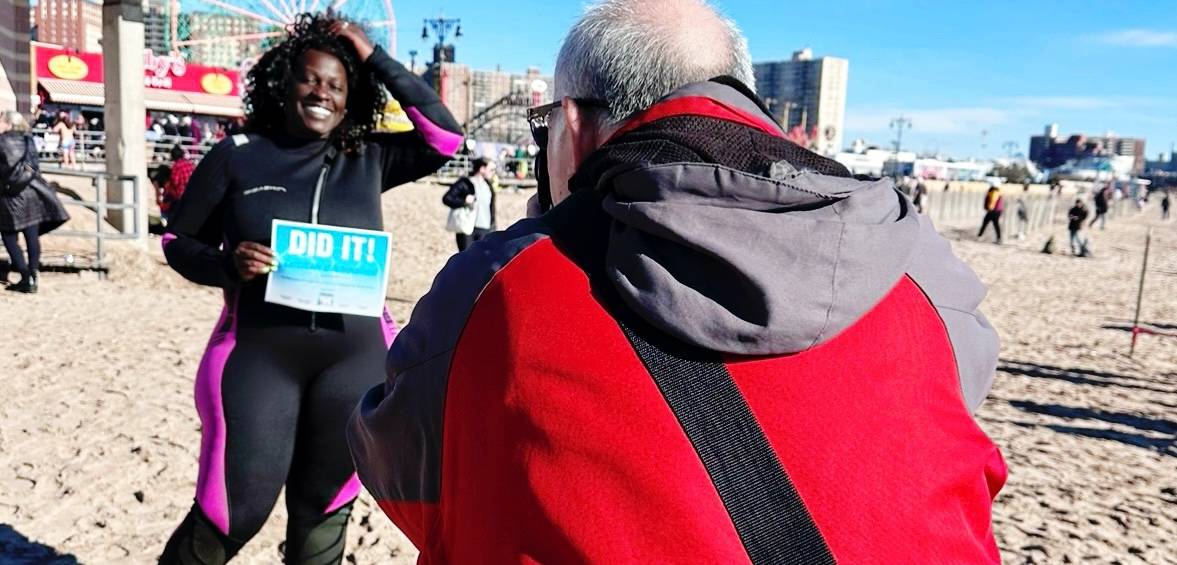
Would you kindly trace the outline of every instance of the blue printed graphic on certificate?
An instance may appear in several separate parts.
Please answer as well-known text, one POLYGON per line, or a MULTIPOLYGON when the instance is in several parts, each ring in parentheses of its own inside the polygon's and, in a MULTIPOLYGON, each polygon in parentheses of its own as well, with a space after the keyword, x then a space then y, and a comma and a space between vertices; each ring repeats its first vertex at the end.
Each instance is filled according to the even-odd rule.
POLYGON ((271 232, 272 247, 279 258, 279 268, 269 275, 265 301, 309 311, 380 317, 383 313, 389 274, 390 236, 383 232, 274 220, 271 232))

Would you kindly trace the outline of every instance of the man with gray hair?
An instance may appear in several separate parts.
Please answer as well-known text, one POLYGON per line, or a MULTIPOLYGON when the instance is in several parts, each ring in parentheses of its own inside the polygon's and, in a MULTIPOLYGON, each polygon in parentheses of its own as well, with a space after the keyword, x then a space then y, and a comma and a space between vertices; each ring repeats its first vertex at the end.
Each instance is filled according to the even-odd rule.
POLYGON ((385 512, 421 551, 421 562, 567 563, 580 562, 736 563, 1000 562, 990 523, 990 507, 1007 474, 1000 453, 972 420, 995 375, 997 335, 977 309, 985 288, 889 181, 857 182, 841 165, 792 144, 753 92, 747 44, 736 27, 702 0, 608 0, 591 5, 568 34, 557 61, 554 103, 530 110, 533 133, 541 149, 539 213, 451 258, 389 350, 386 385, 368 392, 349 424, 348 437, 361 479, 385 512))

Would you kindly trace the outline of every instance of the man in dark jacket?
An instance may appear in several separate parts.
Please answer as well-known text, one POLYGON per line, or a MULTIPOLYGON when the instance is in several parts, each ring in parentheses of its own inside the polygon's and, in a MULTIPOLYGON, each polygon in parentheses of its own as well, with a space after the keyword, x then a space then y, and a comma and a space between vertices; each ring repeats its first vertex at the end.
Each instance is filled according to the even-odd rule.
POLYGON ((1095 215, 1091 222, 1089 227, 1094 227, 1096 223, 1100 223, 1101 230, 1106 228, 1106 221, 1110 206, 1109 202, 1112 189, 1110 185, 1095 192, 1094 197, 1095 215))
POLYGON ((366 395, 349 425, 349 442, 363 483, 428 563, 694 563, 783 562, 782 552, 805 563, 998 563, 989 507, 1006 476, 1000 453, 971 419, 993 379, 999 342, 978 308, 985 288, 890 181, 857 182, 843 166, 792 144, 755 94, 748 48, 738 29, 700 0, 607 0, 589 7, 564 42, 555 70, 555 102, 529 112, 549 190, 554 209, 491 236, 450 260, 389 351, 387 383, 366 395))
POLYGON ((456 241, 459 252, 463 251, 473 243, 481 240, 496 229, 496 194, 491 184, 495 171, 495 164, 483 158, 477 158, 471 162, 471 174, 456 181, 443 196, 443 203, 453 210, 467 208, 475 214, 472 232, 456 231, 456 241))
POLYGON ((1089 217, 1089 213, 1082 199, 1076 199, 1074 206, 1068 212, 1068 228, 1070 239, 1070 244, 1073 256, 1086 256, 1087 252, 1087 241, 1080 237, 1080 233, 1084 226, 1085 220, 1089 217))

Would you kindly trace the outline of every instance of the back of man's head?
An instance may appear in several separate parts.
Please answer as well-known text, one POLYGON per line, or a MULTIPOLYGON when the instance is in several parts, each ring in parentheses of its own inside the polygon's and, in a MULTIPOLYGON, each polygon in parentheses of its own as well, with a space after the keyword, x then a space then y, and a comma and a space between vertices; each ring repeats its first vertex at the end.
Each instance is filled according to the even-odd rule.
POLYGON ((632 114, 652 106, 655 102, 683 86, 724 75, 732 76, 754 90, 754 77, 746 40, 735 24, 720 14, 704 0, 602 0, 589 6, 565 38, 556 64, 555 96, 604 100, 609 104, 613 121, 619 121, 632 114))

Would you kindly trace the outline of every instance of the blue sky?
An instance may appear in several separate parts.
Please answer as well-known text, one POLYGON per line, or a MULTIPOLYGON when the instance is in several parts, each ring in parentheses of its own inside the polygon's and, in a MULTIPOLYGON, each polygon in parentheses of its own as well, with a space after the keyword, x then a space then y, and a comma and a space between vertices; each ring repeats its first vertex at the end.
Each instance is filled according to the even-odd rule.
MULTIPOLYGON (((744 29, 755 61, 783 59, 800 47, 810 46, 816 54, 850 59, 846 141, 860 137, 882 145, 894 138, 888 127, 891 118, 902 114, 912 118, 914 128, 905 135, 904 146, 920 151, 939 150, 956 157, 1004 155, 1003 143, 1013 141, 1025 152, 1029 136, 1056 121, 1062 133, 1100 134, 1111 129, 1120 135, 1146 137, 1150 159, 1177 141, 1177 3, 1170 0, 933 2, 912 0, 881 2, 859 0, 789 1, 718 0, 714 2, 744 29)), ((430 43, 421 40, 422 18, 444 14, 462 19, 464 37, 457 42, 458 59, 476 68, 502 67, 513 71, 535 65, 550 73, 562 35, 579 13, 582 2, 450 0, 394 2, 398 23, 398 55, 406 59, 409 48, 419 50, 418 60, 428 55, 430 43)))

